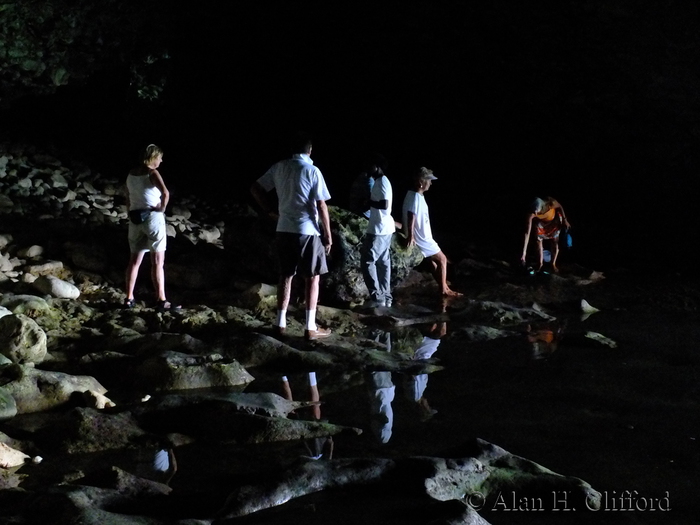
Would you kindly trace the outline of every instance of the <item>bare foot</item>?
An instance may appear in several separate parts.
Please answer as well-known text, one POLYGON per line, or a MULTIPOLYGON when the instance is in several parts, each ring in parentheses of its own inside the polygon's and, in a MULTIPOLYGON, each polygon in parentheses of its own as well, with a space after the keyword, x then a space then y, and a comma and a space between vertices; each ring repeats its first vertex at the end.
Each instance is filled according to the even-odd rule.
POLYGON ((454 291, 448 288, 444 290, 443 289, 442 295, 448 297, 462 297, 463 295, 462 293, 454 291))

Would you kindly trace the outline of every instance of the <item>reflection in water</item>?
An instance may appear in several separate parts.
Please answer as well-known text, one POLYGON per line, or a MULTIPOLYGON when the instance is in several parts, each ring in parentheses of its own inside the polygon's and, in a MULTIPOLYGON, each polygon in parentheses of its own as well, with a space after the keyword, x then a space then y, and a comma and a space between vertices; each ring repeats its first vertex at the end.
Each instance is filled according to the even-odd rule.
MULTIPOLYGON (((384 444, 388 443, 392 435, 393 419, 393 411, 391 403, 393 402, 395 395, 395 387, 392 381, 391 372, 379 371, 381 372, 372 372, 368 384, 370 401, 371 417, 370 425, 373 433, 380 443, 384 444)), ((374 340, 382 344, 387 352, 391 352, 391 333, 378 330, 374 334, 374 340)))
POLYGON ((532 349, 531 358, 535 360, 545 359, 552 355, 557 349, 565 328, 564 324, 552 323, 548 323, 544 325, 534 326, 528 325, 527 329, 526 338, 532 349))
MULTIPOLYGON (((437 413, 437 410, 431 408, 425 396, 425 392, 428 382, 428 373, 408 377, 409 385, 406 392, 410 399, 415 402, 419 410, 419 416, 421 420, 425 420, 437 413)), ((440 344, 442 337, 446 335, 447 331, 447 325, 444 321, 433 324, 430 329, 429 334, 424 336, 422 342, 416 349, 413 356, 413 360, 425 360, 430 359, 437 350, 440 344)))
POLYGON ((388 443, 392 435, 393 419, 393 411, 391 403, 393 402, 395 394, 395 387, 392 381, 391 372, 372 372, 370 381, 368 385, 370 389, 371 423, 371 427, 374 434, 380 443, 384 444, 388 443))
MULTIPOLYGON (((370 393, 371 421, 370 425, 374 436, 382 444, 388 443, 391 439, 394 420, 394 414, 392 406, 395 395, 395 386, 392 380, 391 372, 372 372, 367 383, 370 393)), ((425 421, 438 411, 431 408, 425 396, 428 380, 428 373, 410 376, 405 376, 404 391, 407 398, 414 403, 418 409, 420 421, 425 421)), ((425 360, 430 359, 439 347, 441 338, 447 333, 447 326, 445 322, 439 322, 432 325, 413 352, 412 360, 425 360)), ((377 330, 374 334, 374 340, 380 343, 390 352, 392 348, 391 333, 377 330)))
MULTIPOLYGON (((327 436, 304 440, 304 445, 307 452, 306 459, 319 460, 325 457, 330 460, 332 459, 334 445, 332 436, 327 436)), ((312 412, 312 418, 321 421, 321 413, 320 396, 315 371, 308 373, 308 381, 310 401, 314 403, 310 408, 312 412)), ((293 401, 293 397, 290 383, 287 376, 282 376, 282 386, 283 396, 289 401, 293 401)), ((299 415, 293 412, 289 415, 299 415)))

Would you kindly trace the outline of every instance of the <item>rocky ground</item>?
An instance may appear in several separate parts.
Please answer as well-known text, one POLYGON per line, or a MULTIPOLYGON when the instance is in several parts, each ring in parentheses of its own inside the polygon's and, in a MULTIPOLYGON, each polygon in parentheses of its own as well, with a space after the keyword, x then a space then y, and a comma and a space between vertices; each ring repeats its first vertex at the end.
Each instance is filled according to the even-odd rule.
POLYGON ((530 276, 472 246, 455 260, 453 286, 466 292, 464 299, 440 301, 430 277, 413 269, 421 258, 395 242, 396 307, 363 310, 364 290, 356 251, 364 220, 336 208, 332 210, 335 241, 331 272, 324 280, 319 317, 335 334, 322 342, 305 342, 301 336, 303 311, 292 308, 288 338, 275 339, 270 329, 275 307, 272 229, 244 205, 214 208, 194 197, 173 199, 168 215, 167 287, 171 298, 184 306, 180 312, 157 312, 152 306, 145 267, 135 309, 123 309, 122 275, 127 262, 126 215, 117 182, 20 145, 1 145, 0 154, 0 522, 68 524, 297 523, 530 523, 535 512, 539 523, 656 523, 672 513, 672 523, 691 523, 698 412, 696 329, 700 287, 672 275, 648 280, 621 270, 608 275, 568 263, 560 275, 530 276), (638 490, 635 511, 610 511, 610 496, 626 490, 638 490), (416 385, 429 379, 429 387, 414 398, 399 399, 395 383, 416 385), (292 401, 291 391, 300 381, 319 382, 302 401, 292 401), (441 343, 434 356, 415 351, 427 334, 441 343), (579 508, 564 519, 562 507, 579 508))

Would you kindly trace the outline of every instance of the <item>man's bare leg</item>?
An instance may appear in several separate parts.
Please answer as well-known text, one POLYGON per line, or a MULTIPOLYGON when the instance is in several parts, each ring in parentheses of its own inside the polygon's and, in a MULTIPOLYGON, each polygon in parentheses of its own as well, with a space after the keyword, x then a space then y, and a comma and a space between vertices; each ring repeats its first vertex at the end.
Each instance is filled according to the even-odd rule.
POLYGON ((306 295, 305 299, 306 303, 306 310, 316 310, 318 301, 319 290, 320 276, 316 274, 316 276, 306 278, 306 285, 305 289, 306 295))
POLYGON ((281 276, 278 282, 277 299, 278 312, 277 319, 277 326, 279 329, 279 333, 282 334, 286 328, 286 314, 290 300, 293 275, 291 276, 281 276))
POLYGON ((329 336, 332 332, 328 329, 318 328, 316 324, 316 315, 319 291, 320 275, 309 277, 305 281, 306 303, 306 323, 305 338, 313 340, 329 336))

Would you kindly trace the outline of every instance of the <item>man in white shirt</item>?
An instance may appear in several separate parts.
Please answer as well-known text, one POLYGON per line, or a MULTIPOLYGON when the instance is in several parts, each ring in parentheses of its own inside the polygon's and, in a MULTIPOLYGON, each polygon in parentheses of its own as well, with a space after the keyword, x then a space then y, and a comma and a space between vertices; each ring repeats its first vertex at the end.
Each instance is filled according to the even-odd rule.
POLYGON ((414 185, 415 191, 408 191, 403 204, 403 224, 408 246, 417 245, 424 257, 428 259, 432 267, 434 276, 441 290, 442 295, 450 297, 459 297, 463 295, 450 289, 447 282, 447 258, 433 238, 430 223, 428 207, 424 197, 424 192, 430 188, 433 181, 438 179, 433 175, 433 171, 422 166, 414 177, 414 185))
POLYGON ((315 321, 319 290, 320 275, 327 273, 326 257, 330 252, 332 244, 328 209, 325 202, 330 196, 321 171, 313 165, 311 158, 312 144, 308 137, 300 137, 295 145, 293 157, 275 164, 251 186, 251 192, 260 206, 271 215, 277 218, 276 241, 279 260, 278 315, 276 328, 279 335, 284 335, 286 328, 286 315, 290 299, 292 280, 297 271, 305 278, 306 324, 304 336, 308 340, 314 340, 330 336, 331 331, 317 326, 315 321), (266 193, 275 189, 279 200, 278 215, 272 211, 266 193))
POLYGON ((370 195, 370 212, 368 224, 361 248, 361 266, 364 279, 370 295, 369 305, 374 306, 391 306, 393 301, 390 284, 391 272, 391 264, 390 251, 392 239, 396 226, 391 214, 393 195, 392 186, 385 174, 386 162, 382 157, 377 155, 367 173, 375 180, 370 195))

